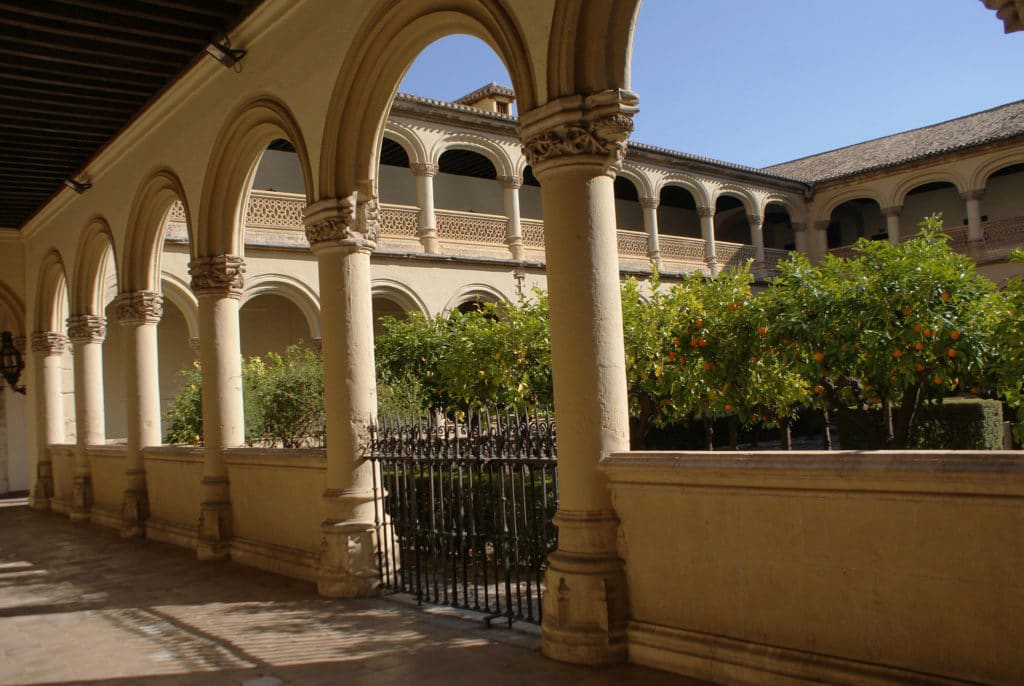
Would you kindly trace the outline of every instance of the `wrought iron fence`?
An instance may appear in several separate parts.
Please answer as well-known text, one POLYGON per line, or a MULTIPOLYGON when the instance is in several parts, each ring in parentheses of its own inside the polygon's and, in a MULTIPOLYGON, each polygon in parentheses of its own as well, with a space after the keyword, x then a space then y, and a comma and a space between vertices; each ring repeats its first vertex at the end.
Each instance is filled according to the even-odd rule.
POLYGON ((439 414, 414 420, 385 419, 371 429, 371 458, 374 463, 374 489, 377 500, 378 564, 385 591, 415 594, 418 601, 483 612, 488 623, 496 618, 540 624, 544 566, 548 555, 557 545, 557 532, 552 522, 558 500, 555 423, 548 412, 521 413, 481 411, 447 418, 439 414))

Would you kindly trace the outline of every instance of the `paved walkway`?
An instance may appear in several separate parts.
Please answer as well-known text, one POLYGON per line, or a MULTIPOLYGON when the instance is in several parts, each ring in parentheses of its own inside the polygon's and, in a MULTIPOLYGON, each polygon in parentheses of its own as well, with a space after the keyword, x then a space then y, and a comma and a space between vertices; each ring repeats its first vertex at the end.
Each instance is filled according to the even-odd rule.
POLYGON ((537 636, 503 629, 485 629, 480 622, 433 615, 391 600, 335 601, 318 597, 312 585, 225 562, 197 562, 189 551, 150 541, 123 541, 113 531, 90 525, 75 525, 57 514, 33 512, 18 501, 0 501, 0 684, 241 684, 247 686, 276 686, 280 684, 319 684, 423 686, 470 683, 497 686, 508 684, 591 684, 602 686, 697 684, 675 676, 630 666, 601 669, 574 667, 547 660, 539 654, 537 636))

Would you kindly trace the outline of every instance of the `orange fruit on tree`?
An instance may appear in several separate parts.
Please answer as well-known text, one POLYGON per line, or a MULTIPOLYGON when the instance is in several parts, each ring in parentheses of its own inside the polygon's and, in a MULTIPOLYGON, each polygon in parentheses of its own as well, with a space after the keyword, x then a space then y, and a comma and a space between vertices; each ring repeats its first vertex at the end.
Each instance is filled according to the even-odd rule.
POLYGON ((895 385, 897 380, 896 379, 895 377, 890 377, 888 383, 889 381, 889 385, 895 385))
POLYGON ((961 335, 959 331, 955 330, 951 331, 949 335, 952 340, 957 340, 959 339, 961 335))
POLYGON ((927 336, 931 336, 931 331, 929 328, 925 328, 923 332, 924 336, 929 337, 927 336))
POLYGON ((957 352, 954 348, 949 348, 947 352, 948 357, 952 359, 956 357, 957 356, 957 352))
POLYGON ((824 390, 822 386, 820 385, 816 385, 813 390, 815 394, 821 394, 824 390))
POLYGON ((675 361, 676 357, 677 357, 675 352, 671 350, 668 354, 668 360, 671 361, 675 361))
POLYGON ((934 382, 936 385, 940 385, 942 382, 942 378, 941 376, 938 376, 934 377, 934 382))
POLYGON ((708 340, 702 337, 698 341, 698 345, 701 347, 706 347, 708 344, 708 340))
POLYGON ((903 356, 903 351, 900 349, 895 349, 892 354, 894 358, 899 359, 903 356))
POLYGON ((698 317, 695 322, 695 327, 698 328, 702 328, 704 323, 702 318, 698 317))
POLYGON ((940 296, 943 302, 947 302, 947 304, 950 300, 950 296, 946 291, 942 291, 941 296, 940 296))
POLYGON ((914 332, 917 333, 921 332, 922 326, 920 323, 915 323, 913 327, 914 332))
POLYGON ((712 363, 710 361, 706 361, 704 364, 704 370, 706 371, 710 371, 713 367, 712 363))
POLYGON ((974 386, 970 388, 970 392, 973 394, 978 394, 980 391, 979 387, 975 386, 974 386))
POLYGON ((917 372, 923 372, 925 369, 924 365, 920 363, 918 363, 915 368, 917 372))
POLYGON ((924 347, 924 344, 920 342, 916 342, 914 348, 915 346, 915 350, 921 351, 924 347))
POLYGON ((678 347, 681 346, 682 342, 680 338, 678 337, 674 337, 672 342, 674 343, 672 344, 678 347))
POLYGON ((691 337, 690 341, 689 342, 690 347, 697 347, 698 343, 697 339, 695 337, 691 337))
POLYGON ((902 314, 908 317, 911 313, 911 309, 908 307, 906 307, 902 309, 902 314))
POLYGON ((765 336, 767 332, 767 327, 762 325, 758 328, 758 332, 761 336, 765 336))
POLYGON ((814 361, 819 362, 823 361, 824 357, 824 355, 822 352, 818 351, 813 354, 813 357, 814 361))
POLYGON ((725 412, 732 412, 732 408, 733 409, 731 404, 726 404, 724 407, 725 412))

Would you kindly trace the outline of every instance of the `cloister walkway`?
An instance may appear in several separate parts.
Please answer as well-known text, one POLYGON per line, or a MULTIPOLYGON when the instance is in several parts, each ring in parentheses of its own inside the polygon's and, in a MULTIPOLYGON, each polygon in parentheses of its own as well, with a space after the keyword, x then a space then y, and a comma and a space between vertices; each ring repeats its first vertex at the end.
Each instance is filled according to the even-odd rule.
POLYGON ((480 683, 489 685, 524 684, 666 685, 699 683, 630 665, 606 669, 576 667, 544 659, 539 653, 537 636, 500 629, 484 629, 482 623, 430 614, 392 600, 337 601, 318 597, 312 585, 225 562, 197 562, 189 551, 154 542, 120 539, 115 532, 91 525, 74 524, 54 513, 32 511, 21 501, 0 501, 0 684, 240 684, 251 686, 286 684, 409 685, 480 683))

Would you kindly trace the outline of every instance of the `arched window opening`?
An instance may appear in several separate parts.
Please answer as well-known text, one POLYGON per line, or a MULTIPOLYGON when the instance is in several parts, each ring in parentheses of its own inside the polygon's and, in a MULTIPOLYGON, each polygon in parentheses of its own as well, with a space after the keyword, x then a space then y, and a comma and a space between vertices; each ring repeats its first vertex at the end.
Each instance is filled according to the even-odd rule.
POLYGON ((919 230, 918 224, 925 218, 937 212, 941 213, 944 227, 948 230, 967 225, 966 206, 955 185, 947 182, 933 182, 917 186, 908 192, 903 201, 900 223, 900 238, 914 236, 919 230))
POLYGON ((614 190, 617 227, 624 230, 643 231, 643 211, 639 201, 639 194, 634 183, 620 175, 614 179, 614 190))
POLYGON ((541 219, 543 215, 540 183, 534 174, 530 166, 526 166, 523 171, 523 186, 519 189, 520 207, 521 217, 538 220, 541 219))
POLYGON ((720 195, 716 201, 714 222, 715 228, 715 240, 749 245, 752 243, 751 230, 746 208, 740 199, 731 195, 720 195))
POLYGON ((296 151, 292 143, 281 137, 270 142, 259 159, 253 179, 252 190, 299 194, 304 194, 305 188, 302 170, 296 151))
POLYGON ((791 218, 787 209, 779 203, 771 203, 766 207, 763 225, 764 243, 766 248, 787 250, 791 251, 796 249, 795 240, 791 218))
POLYGON ((981 199, 981 221, 996 221, 1024 216, 1024 164, 1015 164, 1001 169, 989 176, 985 185, 985 192, 981 199))
POLYGON ((663 188, 659 194, 658 221, 658 233, 663 235, 701 238, 700 218, 697 209, 696 201, 691 192, 684 188, 677 186, 670 185, 663 188))
POLYGON ((374 322, 374 338, 378 336, 384 331, 383 320, 389 317, 398 321, 404 321, 408 318, 409 312, 398 302, 390 298, 382 296, 374 296, 372 302, 374 322))
POLYGON ((833 209, 827 231, 828 249, 850 246, 862 237, 874 240, 886 240, 888 236, 884 219, 878 202, 868 198, 856 198, 845 202, 833 209))
POLYGON ((379 193, 381 202, 411 206, 417 205, 415 177, 410 173, 410 158, 408 153, 400 144, 389 138, 384 138, 380 149, 379 184, 379 193))
POLYGON ((441 155, 438 163, 439 171, 434 180, 434 189, 437 208, 499 215, 504 213, 502 190, 497 181, 497 171, 492 161, 477 152, 459 149, 450 149, 441 155))
POLYGON ((159 354, 159 383, 162 426, 161 436, 165 435, 168 428, 165 418, 171 404, 180 391, 185 381, 181 372, 191 368, 198 356, 198 331, 190 331, 186 317, 177 304, 165 297, 163 303, 163 313, 157 328, 157 338, 159 354))

